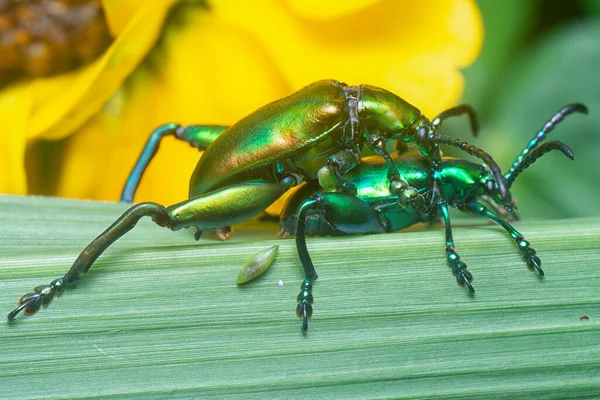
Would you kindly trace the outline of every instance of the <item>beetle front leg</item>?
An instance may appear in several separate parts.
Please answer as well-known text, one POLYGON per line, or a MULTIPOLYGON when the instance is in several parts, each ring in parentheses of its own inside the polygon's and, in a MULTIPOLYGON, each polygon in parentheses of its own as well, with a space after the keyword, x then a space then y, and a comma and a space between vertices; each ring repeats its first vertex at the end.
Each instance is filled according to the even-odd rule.
POLYGON ((342 173, 349 171, 357 165, 360 159, 358 152, 354 149, 346 149, 337 152, 327 159, 327 165, 320 169, 318 173, 319 184, 325 189, 335 189, 340 190, 352 196, 356 196, 357 191, 356 186, 345 179, 342 175, 342 173))
POLYGON ((515 229, 510 223, 494 214, 481 204, 476 202, 472 202, 467 207, 467 211, 473 212, 488 217, 503 227, 511 236, 515 242, 520 255, 527 265, 530 270, 535 270, 540 276, 544 276, 544 272, 541 268, 541 260, 536 254, 536 250, 530 247, 529 243, 520 232, 515 229))
POLYGON ((117 240, 133 228, 142 217, 149 216, 157 225, 175 230, 194 226, 197 230, 235 224, 253 217, 261 212, 297 183, 294 178, 285 178, 279 183, 244 183, 216 190, 167 207, 154 203, 142 203, 132 206, 107 229, 90 243, 79 255, 69 270, 63 277, 53 280, 50 284, 35 287, 33 292, 21 297, 18 307, 8 314, 8 320, 13 320, 22 309, 26 315, 32 315, 42 307, 47 307, 54 296, 62 295, 65 287, 76 287, 81 274, 87 272, 99 256, 117 240))
POLYGON ((375 153, 383 157, 388 168, 388 179, 390 183, 390 192, 397 195, 400 206, 406 209, 409 205, 413 207, 414 210, 421 214, 426 214, 426 202, 424 197, 420 194, 418 192, 416 188, 410 186, 406 181, 402 179, 390 155, 385 147, 385 140, 382 136, 375 134, 369 134, 366 140, 367 144, 373 151, 375 153))
POLYGON ((452 229, 446 200, 440 199, 438 203, 441 214, 445 225, 446 253, 448 266, 452 269, 452 273, 456 276, 457 283, 461 286, 466 286, 471 294, 475 292, 475 291, 471 283, 473 279, 472 274, 467 270, 467 266, 460 258, 455 248, 455 244, 453 238, 452 229))
POLYGON ((228 128, 227 126, 213 125, 194 125, 184 126, 174 123, 159 126, 150 135, 150 136, 130 174, 127 179, 120 198, 120 202, 132 202, 143 175, 149 164, 158 151, 161 140, 167 136, 172 136, 178 139, 186 142, 197 149, 203 150, 207 147, 228 128))

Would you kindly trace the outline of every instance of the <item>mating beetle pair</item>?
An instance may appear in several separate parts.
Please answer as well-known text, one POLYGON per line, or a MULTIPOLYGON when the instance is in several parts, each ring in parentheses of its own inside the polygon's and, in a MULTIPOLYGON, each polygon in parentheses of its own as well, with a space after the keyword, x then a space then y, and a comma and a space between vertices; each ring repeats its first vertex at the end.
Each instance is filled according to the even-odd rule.
POLYGON ((463 114, 470 115, 473 131, 478 130, 475 115, 469 106, 460 106, 446 111, 430 121, 413 106, 390 92, 371 86, 350 86, 330 80, 315 83, 290 96, 267 105, 230 127, 166 124, 153 132, 126 184, 121 200, 131 201, 145 169, 157 150, 162 136, 173 135, 204 151, 190 181, 190 199, 168 207, 153 203, 141 203, 133 206, 85 248, 65 275, 23 296, 17 308, 7 315, 12 321, 22 309, 28 316, 49 304, 54 295, 60 295, 65 287, 76 286, 81 273, 87 271, 107 247, 135 226, 140 217, 150 216, 157 225, 175 230, 195 226, 197 240, 204 229, 214 229, 221 238, 230 236, 229 226, 259 214, 291 188, 297 187, 285 206, 281 216, 283 235, 295 234, 298 251, 305 275, 298 298, 297 313, 302 319, 302 330, 306 332, 312 311, 312 285, 317 276, 306 246, 305 235, 393 232, 421 221, 443 219, 445 225, 447 261, 459 284, 473 291, 472 277, 456 252, 447 207, 486 216, 499 223, 510 233, 527 265, 542 275, 541 262, 527 241, 501 215, 515 215, 509 188, 518 174, 546 152, 557 149, 572 159, 572 151, 561 142, 555 141, 540 144, 555 125, 571 112, 588 112, 582 104, 568 105, 555 114, 522 152, 505 176, 487 153, 463 141, 441 136, 436 132, 445 118, 463 114), (484 165, 440 156, 439 144, 455 146, 483 160, 484 165), (396 152, 389 154, 385 143, 396 139, 396 152), (364 145, 374 152, 376 156, 360 157, 364 145), (496 210, 494 214, 478 201, 484 200, 496 210), (407 143, 415 147, 417 151, 408 151, 407 143))

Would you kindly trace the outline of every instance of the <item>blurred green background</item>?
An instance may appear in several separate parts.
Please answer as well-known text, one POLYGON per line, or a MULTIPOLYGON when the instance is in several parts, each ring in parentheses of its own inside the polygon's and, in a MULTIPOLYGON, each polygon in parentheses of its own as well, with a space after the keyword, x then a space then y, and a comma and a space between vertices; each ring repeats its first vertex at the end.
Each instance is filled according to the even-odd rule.
MULTIPOLYGON (((503 170, 507 169, 522 149, 548 119, 566 103, 580 102, 588 106, 590 115, 571 114, 549 136, 549 140, 560 140, 571 147, 575 155, 574 163, 558 152, 547 154, 518 178, 511 191, 517 199, 519 212, 522 218, 542 217, 547 218, 582 217, 600 214, 600 0, 563 1, 503 0, 478 0, 483 17, 485 36, 483 50, 478 60, 465 71, 466 88, 461 101, 473 105, 478 112, 481 128, 478 139, 470 138, 467 121, 453 121, 444 126, 444 133, 465 139, 489 152, 496 160, 503 170)), ((446 154, 460 155, 447 150, 446 154)))

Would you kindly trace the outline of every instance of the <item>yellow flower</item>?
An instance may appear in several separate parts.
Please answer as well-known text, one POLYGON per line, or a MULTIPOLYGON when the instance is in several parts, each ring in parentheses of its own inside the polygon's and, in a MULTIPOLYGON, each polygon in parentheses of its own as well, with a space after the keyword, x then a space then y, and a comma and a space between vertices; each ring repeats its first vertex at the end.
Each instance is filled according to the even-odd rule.
MULTIPOLYGON (((54 179, 48 176, 49 170, 59 176, 49 194, 68 197, 117 200, 128 173, 152 129, 163 123, 230 124, 264 104, 289 94, 313 81, 330 78, 353 84, 368 83, 393 91, 431 116, 453 104, 463 90, 463 80, 459 69, 471 63, 479 52, 482 40, 481 19, 473 0, 418 1, 380 0, 258 0, 251 2, 235 0, 216 0, 207 2, 166 0, 127 1, 103 0, 103 6, 115 41, 99 59, 79 70, 51 78, 38 79, 5 88, 0 92, 0 118, 8 141, 0 149, 0 193, 35 193, 54 179), (25 170, 25 157, 28 146, 39 140, 56 141, 54 166, 29 159, 25 170)), ((150 200, 169 204, 186 198, 188 181, 199 154, 189 146, 166 139, 142 182, 136 201, 150 200)))

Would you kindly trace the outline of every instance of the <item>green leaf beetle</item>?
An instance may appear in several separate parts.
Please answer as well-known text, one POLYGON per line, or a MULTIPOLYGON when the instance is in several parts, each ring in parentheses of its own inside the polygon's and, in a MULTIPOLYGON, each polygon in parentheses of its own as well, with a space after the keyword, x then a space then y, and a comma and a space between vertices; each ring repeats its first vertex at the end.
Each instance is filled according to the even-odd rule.
POLYGON ((60 295, 66 287, 75 287, 80 277, 110 245, 134 227, 140 218, 148 215, 157 225, 175 230, 195 226, 197 240, 204 229, 215 229, 223 239, 230 235, 227 227, 257 215, 290 189, 306 182, 292 197, 282 216, 283 231, 295 214, 296 245, 306 276, 299 295, 297 312, 302 318, 302 330, 306 332, 312 309, 312 285, 317 276, 306 247, 305 234, 324 233, 312 230, 310 213, 324 213, 326 222, 336 228, 326 234, 390 232, 409 226, 420 220, 433 220, 442 217, 446 225, 446 249, 448 260, 459 283, 473 291, 470 274, 454 249, 448 210, 449 206, 488 216, 498 222, 513 235, 527 264, 542 273, 539 260, 522 236, 503 219, 476 202, 478 198, 489 201, 498 210, 514 215, 513 201, 508 189, 518 174, 542 154, 553 149, 560 149, 564 154, 572 156, 570 149, 560 142, 554 141, 539 145, 549 131, 569 113, 588 111, 580 104, 566 106, 547 122, 504 176, 491 156, 466 142, 438 135, 436 131, 447 117, 468 113, 474 133, 477 129, 475 114, 469 106, 459 106, 442 113, 431 122, 414 107, 387 91, 365 85, 350 87, 335 81, 319 81, 288 97, 267 105, 230 127, 166 124, 152 133, 123 190, 122 200, 130 202, 148 164, 157 150, 162 136, 173 135, 205 150, 191 178, 189 199, 167 207, 151 202, 135 204, 83 250, 65 275, 21 297, 18 307, 7 315, 12 321, 21 310, 30 315, 47 306, 55 295, 60 295), (440 158, 439 144, 455 146, 483 160, 485 165, 440 158), (377 186, 376 194, 391 207, 366 207, 370 200, 365 198, 365 182, 377 186), (365 142, 377 155, 361 161, 360 148, 365 142), (387 140, 397 140, 398 153, 389 154, 384 146, 387 140), (415 144, 419 153, 407 153, 405 143, 415 144), (289 211, 298 204, 297 214, 289 211), (339 228, 346 224, 353 228, 339 228))

